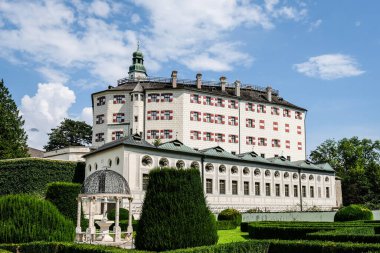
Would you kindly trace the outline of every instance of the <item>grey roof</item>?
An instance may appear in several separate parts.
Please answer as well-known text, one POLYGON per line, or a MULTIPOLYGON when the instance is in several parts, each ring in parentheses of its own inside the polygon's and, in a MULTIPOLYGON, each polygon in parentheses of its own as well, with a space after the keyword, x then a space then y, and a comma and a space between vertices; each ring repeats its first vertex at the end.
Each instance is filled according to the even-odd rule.
POLYGON ((96 171, 87 177, 84 182, 82 188, 81 193, 86 194, 121 194, 130 195, 130 190, 129 185, 126 179, 120 174, 112 170, 100 170, 96 171))
POLYGON ((29 153, 30 157, 43 158, 44 156, 44 151, 30 147, 28 147, 28 155, 29 153))
POLYGON ((295 165, 303 169, 317 170, 324 171, 334 172, 333 168, 327 163, 321 164, 315 164, 308 160, 298 160, 300 161, 295 161, 291 163, 295 165))
POLYGON ((174 151, 187 153, 191 153, 199 155, 201 154, 197 151, 188 146, 184 145, 183 143, 178 140, 174 140, 162 144, 157 147, 157 148, 162 149, 174 151))
POLYGON ((207 156, 212 156, 225 158, 234 159, 238 159, 238 157, 226 151, 221 147, 220 146, 216 146, 216 147, 209 148, 201 150, 199 151, 202 153, 207 156))
POLYGON ((294 164, 288 160, 283 156, 278 156, 280 157, 274 157, 266 159, 273 164, 281 165, 286 166, 294 166, 294 164))
POLYGON ((245 160, 259 162, 264 163, 268 163, 270 162, 266 159, 260 156, 256 153, 253 150, 252 152, 242 153, 238 155, 241 159, 245 160))
MULTIPOLYGON (((308 111, 301 107, 295 105, 281 98, 278 94, 272 93, 272 101, 268 101, 267 97, 265 92, 257 90, 247 87, 246 88, 242 87, 241 90, 241 96, 237 97, 235 94, 235 87, 226 87, 225 91, 221 91, 221 86, 210 85, 204 84, 199 91, 194 85, 186 85, 178 83, 176 89, 184 89, 191 90, 197 92, 204 92, 209 93, 216 96, 227 96, 236 99, 240 99, 244 100, 249 101, 273 104, 283 106, 289 107, 297 110, 308 111)), ((154 90, 173 89, 171 82, 158 82, 147 80, 143 80, 135 81, 129 80, 129 81, 119 85, 115 87, 110 86, 108 90, 101 91, 93 94, 100 93, 106 91, 134 91, 136 85, 140 84, 143 90, 154 90)))
POLYGON ((135 86, 133 90, 133 92, 144 92, 144 89, 140 83, 139 81, 135 86))

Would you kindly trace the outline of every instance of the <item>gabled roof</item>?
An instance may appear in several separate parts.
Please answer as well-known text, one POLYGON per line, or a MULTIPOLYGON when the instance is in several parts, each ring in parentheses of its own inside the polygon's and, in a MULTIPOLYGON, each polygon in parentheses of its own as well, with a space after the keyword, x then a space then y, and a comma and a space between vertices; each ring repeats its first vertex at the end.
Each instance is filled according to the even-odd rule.
POLYGON ((281 165, 286 166, 294 166, 294 164, 288 160, 283 156, 278 156, 280 157, 275 157, 269 158, 266 160, 273 164, 281 165))
POLYGON ((138 82, 132 91, 133 92, 144 92, 144 89, 140 83, 141 82, 138 82))
POLYGON ((244 160, 253 161, 257 162, 268 163, 268 161, 264 158, 263 158, 253 151, 252 152, 242 153, 237 156, 244 160))
POLYGON ((158 148, 168 150, 180 152, 191 153, 199 155, 201 154, 197 151, 188 146, 184 145, 183 143, 178 140, 173 140, 159 145, 158 148))
POLYGON ((333 168, 327 163, 321 164, 315 164, 308 160, 298 160, 300 161, 296 161, 292 162, 294 165, 303 169, 318 170, 333 172, 334 172, 333 168))
POLYGON ((323 163, 319 164, 314 164, 323 170, 328 171, 335 171, 331 166, 329 163, 323 163))
POLYGON ((220 146, 216 146, 216 147, 209 148, 201 150, 199 151, 205 155, 210 156, 220 157, 225 158, 234 159, 238 159, 238 157, 226 151, 221 147, 220 146))

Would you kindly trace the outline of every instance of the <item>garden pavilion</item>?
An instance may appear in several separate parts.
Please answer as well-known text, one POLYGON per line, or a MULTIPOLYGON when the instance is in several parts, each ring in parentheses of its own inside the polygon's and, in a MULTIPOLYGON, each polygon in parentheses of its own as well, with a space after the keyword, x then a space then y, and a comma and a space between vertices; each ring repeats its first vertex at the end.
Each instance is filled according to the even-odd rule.
POLYGON ((82 243, 96 244, 117 246, 125 248, 129 248, 133 247, 133 239, 132 214, 131 205, 133 198, 132 198, 128 182, 122 175, 112 170, 105 169, 96 171, 86 178, 83 184, 82 190, 77 199, 78 203, 76 233, 76 241, 82 243), (119 222, 119 212, 120 204, 124 199, 128 199, 129 203, 129 209, 128 226, 126 232, 122 232, 119 222), (88 208, 89 219, 88 226, 85 231, 82 232, 81 223, 82 207, 82 203, 85 203, 88 208), (103 218, 96 222, 101 229, 98 233, 95 226, 95 216, 94 210, 99 203, 103 203, 103 218), (108 203, 115 203, 115 221, 109 221, 107 218, 107 207, 108 203), (113 232, 109 232, 109 228, 114 222, 113 232), (122 233, 127 235, 122 239, 122 233))

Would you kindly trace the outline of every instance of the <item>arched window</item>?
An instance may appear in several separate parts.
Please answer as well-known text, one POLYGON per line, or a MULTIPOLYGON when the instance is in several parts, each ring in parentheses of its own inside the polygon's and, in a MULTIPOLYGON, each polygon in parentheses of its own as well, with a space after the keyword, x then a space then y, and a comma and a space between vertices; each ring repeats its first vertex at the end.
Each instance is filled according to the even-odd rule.
POLYGON ((145 155, 144 157, 143 155, 142 161, 142 165, 145 166, 151 166, 153 162, 153 161, 151 157, 147 155, 145 155))
POLYGON ((268 170, 265 171, 265 176, 268 177, 271 175, 270 171, 268 170))
POLYGON ((167 167, 169 164, 169 162, 167 158, 161 158, 159 162, 160 167, 167 167))
POLYGON ((95 170, 99 169, 98 168, 98 166, 96 162, 95 164, 95 170))
POLYGON ((237 166, 233 166, 231 169, 231 173, 233 174, 237 174, 238 172, 238 167, 237 166))
POLYGON ((207 163, 205 167, 207 173, 208 172, 212 172, 214 168, 214 167, 211 163, 207 163))
POLYGON ((255 177, 256 176, 260 176, 261 174, 261 173, 260 169, 255 169, 254 172, 255 177))
POLYGON ((309 178, 310 182, 312 180, 314 180, 314 176, 312 175, 310 175, 309 178))
POLYGON ((306 180, 306 174, 302 174, 301 177, 302 180, 306 180))
POLYGON ((284 173, 284 178, 289 178, 289 173, 287 172, 284 173))
POLYGON ((185 164, 183 160, 178 160, 176 163, 176 167, 179 169, 183 169, 185 166, 185 164))
POLYGON ((244 167, 243 172, 244 175, 249 175, 250 171, 248 167, 244 167))
POLYGON ((329 177, 326 176, 325 178, 325 182, 329 182, 329 177))
POLYGON ((88 165, 88 170, 91 171, 92 169, 91 164, 88 165))
POLYGON ((293 173, 293 179, 297 179, 298 178, 298 174, 297 173, 293 173))
POLYGON ((111 167, 112 165, 112 160, 110 158, 108 161, 108 166, 111 167))
POLYGON ((219 172, 221 173, 225 173, 226 171, 226 166, 224 165, 220 165, 219 168, 219 172))
POLYGON ((119 165, 120 161, 119 157, 116 157, 115 160, 116 165, 119 165))
POLYGON ((199 163, 195 161, 193 161, 190 166, 190 168, 199 169, 199 163))
POLYGON ((275 171, 274 175, 277 179, 280 175, 280 172, 279 171, 275 171))

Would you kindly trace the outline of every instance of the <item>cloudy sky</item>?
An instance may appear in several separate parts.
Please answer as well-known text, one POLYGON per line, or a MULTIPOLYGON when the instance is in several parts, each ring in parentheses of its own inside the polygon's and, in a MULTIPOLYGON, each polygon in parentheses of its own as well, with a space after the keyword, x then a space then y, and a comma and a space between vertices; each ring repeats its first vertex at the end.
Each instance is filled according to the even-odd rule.
POLYGON ((83 120, 91 123, 91 93, 104 89, 127 75, 132 53, 137 48, 137 40, 145 56, 146 67, 150 76, 168 77, 173 69, 179 71, 179 78, 194 79, 197 72, 202 72, 204 80, 216 80, 224 74, 230 81, 239 80, 245 83, 263 86, 272 85, 285 99, 308 109, 307 122, 307 149, 311 150, 327 138, 337 139, 354 136, 380 139, 380 62, 380 17, 378 13, 380 1, 374 0, 359 1, 355 0, 202 0, 180 1, 173 0, 89 1, 74 0, 70 1, 17 1, 0 0, 0 76, 9 88, 24 117, 31 147, 41 148, 47 141, 46 133, 66 117, 83 120))

